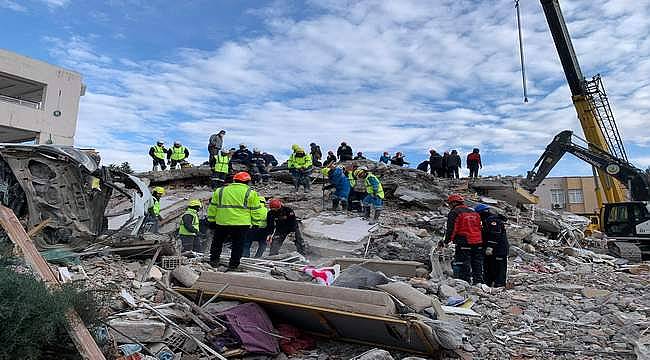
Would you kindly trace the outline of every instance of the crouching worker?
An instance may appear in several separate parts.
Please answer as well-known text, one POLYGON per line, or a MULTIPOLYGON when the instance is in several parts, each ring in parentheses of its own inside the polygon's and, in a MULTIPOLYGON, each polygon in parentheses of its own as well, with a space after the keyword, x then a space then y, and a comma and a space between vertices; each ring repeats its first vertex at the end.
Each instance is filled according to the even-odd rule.
POLYGON ((486 284, 491 287, 502 287, 506 285, 507 267, 507 260, 509 248, 505 226, 507 218, 502 215, 491 213, 488 205, 480 204, 475 207, 475 211, 480 215, 482 223, 482 236, 485 246, 484 275, 486 284))
POLYGON ((294 188, 297 193, 301 185, 304 186, 304 192, 308 193, 310 190, 311 181, 309 177, 312 170, 312 160, 311 156, 307 156, 304 150, 298 145, 294 144, 292 147, 293 152, 287 161, 287 165, 293 178, 294 188))
POLYGON ((299 227, 299 224, 294 211, 289 207, 282 204, 281 200, 277 199, 272 199, 269 204, 270 210, 267 219, 268 225, 268 232, 267 241, 270 245, 270 250, 269 255, 277 255, 284 241, 289 234, 294 233, 294 244, 299 254, 306 255, 307 249, 299 227))
POLYGON ((445 239, 439 242, 438 247, 441 248, 446 244, 453 241, 455 245, 455 256, 452 266, 454 273, 454 277, 461 279, 474 284, 483 283, 483 245, 481 231, 481 218, 479 214, 464 204, 464 200, 462 196, 458 194, 453 194, 448 197, 447 203, 451 209, 447 217, 446 234, 445 239))
POLYGON ((198 213, 201 207, 201 201, 197 199, 191 199, 188 203, 188 208, 181 218, 178 230, 179 237, 181 241, 183 252, 189 251, 202 252, 199 235, 200 231, 199 223, 199 215, 198 213))
POLYGON ((252 212, 260 208, 260 200, 258 194, 248 186, 252 179, 248 172, 239 172, 233 176, 233 183, 215 190, 208 208, 208 221, 213 227, 213 239, 210 251, 210 264, 214 267, 218 267, 220 260, 223 244, 228 241, 232 242, 228 271, 237 270, 240 264, 245 238, 252 224, 252 212))
POLYGON ((337 211, 340 203, 342 210, 347 210, 348 206, 348 198, 351 190, 350 183, 347 176, 341 167, 337 167, 332 164, 332 165, 322 169, 321 173, 328 178, 330 184, 324 187, 324 190, 334 188, 337 190, 331 195, 332 199, 332 210, 337 211))
POLYGON ((355 172, 357 179, 364 180, 367 194, 362 201, 364 212, 363 218, 371 220, 368 223, 373 224, 377 223, 383 208, 384 191, 381 183, 377 177, 368 171, 368 170, 365 166, 360 168, 355 172), (371 211, 373 207, 375 210, 373 219, 370 219, 371 211))
POLYGON ((257 249, 254 257, 258 259, 262 257, 267 246, 267 238, 268 232, 267 219, 268 211, 265 198, 260 196, 260 206, 258 209, 251 211, 251 219, 252 225, 246 236, 243 249, 243 257, 250 257, 251 253, 251 247, 253 243, 257 243, 257 249))

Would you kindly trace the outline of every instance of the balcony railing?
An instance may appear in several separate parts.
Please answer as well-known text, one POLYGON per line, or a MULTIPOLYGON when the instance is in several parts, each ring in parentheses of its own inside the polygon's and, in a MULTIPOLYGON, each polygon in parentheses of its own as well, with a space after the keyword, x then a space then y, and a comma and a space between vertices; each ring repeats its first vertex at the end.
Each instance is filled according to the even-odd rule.
POLYGON ((42 106, 42 102, 36 102, 25 100, 15 98, 2 95, 0 95, 0 101, 1 101, 18 104, 19 105, 26 106, 35 109, 40 110, 42 106))

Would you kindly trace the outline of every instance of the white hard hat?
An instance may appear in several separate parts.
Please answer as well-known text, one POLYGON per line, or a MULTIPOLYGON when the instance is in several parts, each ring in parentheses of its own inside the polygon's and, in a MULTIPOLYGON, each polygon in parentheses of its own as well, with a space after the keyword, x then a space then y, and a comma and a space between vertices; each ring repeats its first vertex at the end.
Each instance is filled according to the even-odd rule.
POLYGON ((181 145, 181 142, 177 140, 175 142, 174 140, 174 145, 181 145))
POLYGON ((164 144, 164 140, 160 139, 157 141, 157 143, 164 144))
POLYGON ((365 171, 369 171, 368 170, 367 166, 362 166, 357 169, 358 170, 365 171))

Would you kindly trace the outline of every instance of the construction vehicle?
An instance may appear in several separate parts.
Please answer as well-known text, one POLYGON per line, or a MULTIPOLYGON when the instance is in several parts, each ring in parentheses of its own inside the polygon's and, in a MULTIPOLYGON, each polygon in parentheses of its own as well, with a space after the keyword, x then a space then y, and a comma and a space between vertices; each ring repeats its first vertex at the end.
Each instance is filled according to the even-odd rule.
POLYGON ((567 130, 556 135, 534 166, 533 170, 529 172, 523 187, 533 193, 565 153, 569 153, 588 163, 597 169, 604 172, 626 186, 629 191, 631 201, 602 204, 599 221, 601 229, 610 239, 610 250, 619 256, 637 261, 641 260, 643 254, 650 254, 650 178, 646 172, 590 143, 585 146, 581 146, 573 141, 573 131, 567 130))
POLYGON ((556 136, 536 164, 534 170, 529 173, 526 186, 532 192, 548 174, 564 153, 569 152, 592 165, 596 184, 595 190, 600 210, 600 228, 606 235, 614 240, 608 243, 614 254, 633 260, 640 260, 642 253, 648 250, 646 242, 650 244, 650 218, 646 201, 650 200, 648 193, 648 181, 643 172, 629 163, 623 142, 617 127, 601 77, 597 75, 588 81, 582 74, 558 0, 541 0, 541 4, 572 95, 572 100, 586 140, 587 148, 572 143, 572 132, 563 132, 556 136), (626 187, 628 187, 633 201, 628 201, 626 187))

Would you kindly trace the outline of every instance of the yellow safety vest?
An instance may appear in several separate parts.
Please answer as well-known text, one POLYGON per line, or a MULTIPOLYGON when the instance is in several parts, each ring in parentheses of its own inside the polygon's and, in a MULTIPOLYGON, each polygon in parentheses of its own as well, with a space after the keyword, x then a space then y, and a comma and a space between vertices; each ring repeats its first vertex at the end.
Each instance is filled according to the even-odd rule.
POLYGON ((155 145, 153 147, 154 151, 153 153, 156 158, 164 160, 166 155, 166 151, 165 151, 164 147, 163 147, 155 145))
POLYGON ((218 225, 252 225, 252 211, 261 208, 259 195, 246 184, 238 183, 233 183, 225 187, 222 187, 214 191, 208 210, 208 221, 216 223, 218 225))
POLYGON ((220 173, 228 173, 229 169, 229 167, 230 157, 226 155, 227 156, 220 155, 222 154, 218 154, 214 156, 214 157, 216 161, 214 167, 214 171, 220 173))
POLYGON ((374 175, 370 173, 368 173, 365 179, 366 190, 368 194, 377 196, 381 199, 384 199, 384 193, 382 185, 378 178, 374 175), (376 194, 372 185, 369 180, 370 178, 374 178, 376 181, 377 179, 378 187, 376 194))
POLYGON ((153 198, 153 204, 151 209, 151 213, 155 216, 159 216, 160 214, 161 207, 160 205, 160 201, 154 197, 153 198))
POLYGON ((198 213, 195 209, 188 208, 181 218, 179 228, 179 235, 194 236, 199 232, 199 220, 198 213), (193 227, 195 231, 193 232, 188 231, 184 225, 182 218, 182 217, 187 214, 191 214, 193 218, 192 223, 192 227, 193 227))
POLYGON ((256 226, 259 228, 266 228, 267 226, 267 215, 269 210, 268 209, 263 202, 264 202, 263 197, 260 197, 260 207, 257 209, 253 210, 251 215, 252 217, 252 225, 256 226))
POLYGON ((304 157, 296 157, 294 152, 290 157, 287 163, 288 167, 289 168, 302 169, 306 169, 310 167, 312 167, 312 160, 311 156, 307 155, 306 153, 304 157))
POLYGON ((354 188, 356 184, 356 179, 352 171, 351 170, 348 174, 348 178, 351 188, 354 188))
POLYGON ((183 146, 179 146, 181 147, 172 147, 171 150, 172 148, 171 160, 179 161, 184 159, 185 157, 185 147, 183 146))

